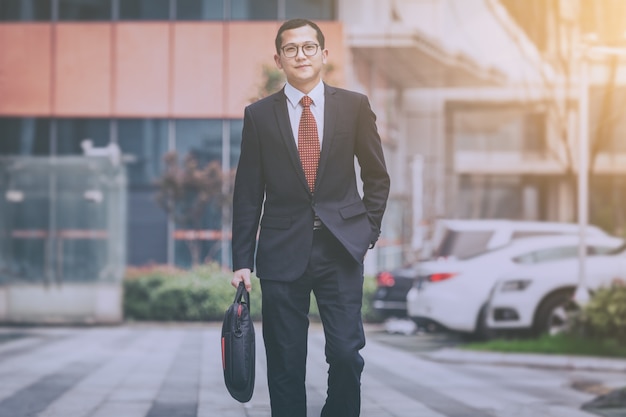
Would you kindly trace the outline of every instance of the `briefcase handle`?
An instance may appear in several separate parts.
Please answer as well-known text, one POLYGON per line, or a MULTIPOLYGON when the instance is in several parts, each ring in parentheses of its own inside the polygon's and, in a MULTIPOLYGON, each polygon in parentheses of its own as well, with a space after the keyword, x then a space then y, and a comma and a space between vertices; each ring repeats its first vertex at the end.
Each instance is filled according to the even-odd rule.
POLYGON ((238 286, 236 294, 233 303, 238 305, 236 321, 235 328, 235 336, 240 337, 242 333, 241 325, 242 315, 242 305, 245 304, 247 308, 248 313, 250 313, 250 298, 249 293, 250 292, 246 291, 244 283, 240 282, 238 286))
POLYGON ((245 286, 243 282, 240 282, 238 286, 236 294, 233 302, 238 304, 243 303, 247 305, 249 311, 250 309, 250 296, 248 291, 246 291, 245 286))

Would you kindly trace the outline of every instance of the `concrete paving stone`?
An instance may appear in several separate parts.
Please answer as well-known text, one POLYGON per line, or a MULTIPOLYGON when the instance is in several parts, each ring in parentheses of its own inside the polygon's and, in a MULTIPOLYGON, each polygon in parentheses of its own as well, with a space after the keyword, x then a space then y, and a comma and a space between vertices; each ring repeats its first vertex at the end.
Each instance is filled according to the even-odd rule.
POLYGON ((30 336, 9 341, 3 341, 0 345, 0 358, 4 359, 8 357, 12 353, 22 353, 34 347, 39 346, 46 342, 44 339, 30 336))
MULTIPOLYGON (((39 379, 34 383, 27 386, 17 391, 11 395, 0 401, 0 417, 10 417, 38 415, 49 407, 55 400, 63 395, 71 388, 98 366, 97 362, 83 362, 81 363, 75 362, 56 372, 39 379)), ((80 399, 69 397, 72 408, 76 406, 80 399)), ((59 414, 55 410, 54 415, 59 414)))
POLYGON ((626 372, 626 360, 622 359, 602 358, 567 355, 534 354, 512 353, 484 352, 467 350, 456 348, 445 348, 437 351, 428 353, 425 356, 433 360, 456 363, 463 362, 512 366, 513 365, 529 367, 538 367, 546 369, 572 369, 619 372, 626 372))
MULTIPOLYGON (((188 416, 195 417, 270 417, 269 398, 266 380, 266 368, 260 326, 257 326, 257 361, 255 394, 248 404, 240 404, 231 398, 224 386, 221 361, 220 328, 218 324, 189 325, 183 324, 165 325, 132 324, 116 327, 60 329, 52 328, 27 328, 23 339, 43 340, 41 345, 15 344, 18 340, 0 342, 0 406, 6 399, 38 398, 38 413, 21 414, 16 407, 0 417, 161 417, 188 416), (81 364, 92 364, 92 368, 60 387, 49 384, 51 380, 64 381, 56 377, 81 364), (24 347, 24 351, 5 361, 3 354, 13 354, 14 348, 6 349, 6 343, 24 347)), ((503 369, 496 354, 492 356, 493 368, 485 358, 476 363, 456 360, 453 366, 425 355, 405 352, 380 343, 370 341, 362 353, 366 361, 362 384, 362 417, 536 417, 588 417, 592 415, 578 409, 584 399, 594 397, 563 386, 568 377, 593 379, 595 374, 585 369, 573 372, 568 368, 551 368, 557 361, 547 362, 546 369, 514 367, 503 369)), ((307 391, 309 416, 318 416, 325 398, 327 367, 324 357, 324 337, 318 326, 312 325, 309 342, 309 359, 307 363, 307 391)), ((614 371, 609 381, 617 386, 623 374, 614 371)), ((571 361, 572 366, 590 366, 580 361, 571 361)))
POLYGON ((90 417, 145 417, 152 404, 151 402, 115 402, 109 401, 97 409, 90 417))
POLYGON ((98 369, 79 383, 37 417, 54 417, 65 412, 73 417, 85 417, 90 415, 101 403, 105 401, 113 390, 130 374, 135 370, 138 365, 136 351, 142 349, 150 339, 149 334, 144 338, 134 338, 131 344, 119 350, 111 350, 107 356, 102 358, 103 365, 98 369), (61 410, 60 414, 57 410, 61 410))
POLYGON ((140 351, 140 355, 137 359, 137 365, 132 373, 129 373, 127 376, 111 393, 107 401, 115 403, 120 402, 153 402, 157 396, 159 390, 176 355, 178 348, 182 342, 183 333, 168 331, 164 332, 150 331, 149 343, 144 344, 140 351))

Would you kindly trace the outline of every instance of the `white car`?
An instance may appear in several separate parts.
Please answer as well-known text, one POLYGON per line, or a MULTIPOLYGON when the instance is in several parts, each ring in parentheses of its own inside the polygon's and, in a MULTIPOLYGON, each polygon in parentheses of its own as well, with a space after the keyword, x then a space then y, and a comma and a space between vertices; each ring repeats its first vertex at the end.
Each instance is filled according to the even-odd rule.
MULTIPOLYGON (((477 336, 485 336, 488 331, 486 325, 487 303, 491 290, 499 277, 506 271, 521 263, 530 264, 549 259, 576 258, 578 251, 579 237, 574 235, 558 235, 527 238, 515 240, 503 247, 461 260, 450 260, 439 262, 426 262, 420 265, 418 277, 407 295, 407 313, 419 326, 426 327, 433 323, 453 331, 473 334, 477 336)), ((586 244, 596 252, 608 252, 622 244, 622 239, 609 236, 586 236, 586 244)))
MULTIPOLYGON (((487 325, 490 329, 505 330, 529 331, 535 334, 547 333, 554 334, 560 332, 568 322, 567 308, 573 305, 570 301, 579 282, 579 259, 571 258, 534 264, 521 264, 501 277, 494 286, 488 305, 487 325)), ((585 286, 592 291, 600 287, 610 285, 613 280, 626 278, 626 248, 621 247, 610 253, 598 253, 590 248, 585 263, 585 286)))
MULTIPOLYGON (((539 236, 567 234, 572 235, 578 235, 580 231, 580 225, 573 223, 534 221, 491 219, 439 219, 436 224, 433 232, 432 243, 435 247, 429 258, 465 259, 483 252, 501 247, 516 239, 539 236)), ((594 225, 588 225, 585 232, 589 236, 607 236, 606 232, 594 225)))
MULTIPOLYGON (((559 235, 579 235, 580 225, 572 223, 492 219, 439 219, 436 224, 432 237, 422 253, 423 259, 416 263, 389 271, 384 269, 377 274, 377 289, 373 298, 373 308, 384 317, 405 317, 407 313, 406 301, 408 292, 412 286, 421 266, 426 266, 434 260, 438 262, 460 260, 477 255, 509 244, 512 240, 534 236, 559 235), (436 247, 433 251, 429 249, 432 245, 436 247)), ((587 236, 607 236, 606 232, 594 225, 588 225, 586 230, 587 236)))

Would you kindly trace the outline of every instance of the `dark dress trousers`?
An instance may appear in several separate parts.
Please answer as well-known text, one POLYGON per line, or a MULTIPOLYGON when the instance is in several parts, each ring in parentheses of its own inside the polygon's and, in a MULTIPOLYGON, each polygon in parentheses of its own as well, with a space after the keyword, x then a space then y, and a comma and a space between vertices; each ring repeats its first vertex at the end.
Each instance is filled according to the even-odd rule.
POLYGON ((310 291, 316 295, 326 339, 325 353, 329 368, 327 400, 322 413, 323 417, 350 417, 360 415, 360 379, 363 363, 359 351, 365 344, 360 312, 362 293, 364 255, 378 238, 389 191, 389 181, 375 119, 365 95, 325 85, 324 132, 314 194, 309 190, 291 128, 284 90, 248 106, 245 110, 240 160, 237 170, 233 203, 232 252, 234 270, 256 267, 256 274, 261 280, 263 307, 263 331, 268 363, 268 380, 273 417, 306 417, 305 373, 310 291), (313 226, 315 215, 325 226, 315 231, 313 226), (357 170, 363 183, 362 198, 357 187, 357 170), (360 168, 355 170, 355 156, 360 168))

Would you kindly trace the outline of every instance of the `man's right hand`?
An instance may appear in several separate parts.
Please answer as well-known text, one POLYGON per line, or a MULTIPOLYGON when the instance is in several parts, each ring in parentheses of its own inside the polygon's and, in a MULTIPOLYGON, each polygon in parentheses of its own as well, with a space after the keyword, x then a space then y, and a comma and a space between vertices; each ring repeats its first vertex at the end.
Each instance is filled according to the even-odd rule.
POLYGON ((236 288, 238 287, 240 282, 244 282, 245 287, 248 292, 252 291, 251 290, 251 280, 250 282, 251 270, 248 268, 241 268, 243 269, 236 270, 232 279, 231 284, 236 288))

